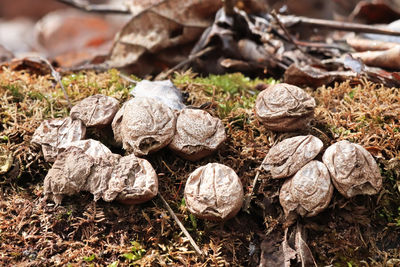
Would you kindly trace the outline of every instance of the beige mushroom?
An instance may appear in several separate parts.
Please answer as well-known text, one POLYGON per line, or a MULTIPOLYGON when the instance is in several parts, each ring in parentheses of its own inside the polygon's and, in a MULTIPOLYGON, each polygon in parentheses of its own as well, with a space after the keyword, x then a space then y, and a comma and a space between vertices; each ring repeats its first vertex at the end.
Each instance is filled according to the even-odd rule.
POLYGON ((184 194, 188 210, 197 217, 204 219, 220 221, 229 219, 235 216, 241 208, 243 201, 243 190, 241 182, 234 170, 227 166, 217 163, 210 163, 206 165, 198 168, 190 174, 186 184, 184 194))
POLYGON ((361 194, 373 195, 379 192, 382 186, 382 179, 379 168, 373 157, 368 151, 358 144, 350 143, 349 141, 343 140, 328 147, 323 156, 323 161, 331 174, 333 183, 338 191, 344 196, 348 198, 361 194))
POLYGON ((255 114, 259 121, 264 124, 266 128, 275 131, 295 131, 304 128, 313 117, 316 104, 314 99, 303 90, 296 86, 284 83, 271 85, 261 92, 256 99, 255 110, 255 114))
POLYGON ((291 176, 306 164, 312 160, 319 154, 323 147, 322 141, 318 138, 311 135, 305 136, 298 136, 286 139, 277 144, 270 149, 263 162, 262 167, 265 170, 270 172, 272 178, 283 178, 291 176))
POLYGON ((170 143, 175 133, 176 117, 174 111, 164 104, 154 99, 143 97, 139 97, 128 101, 124 104, 121 111, 117 113, 112 124, 115 138, 117 142, 122 142, 123 148, 129 152, 133 152, 137 156, 142 156, 157 151, 170 143))
POLYGON ((51 162, 55 161, 60 151, 62 151, 61 147, 66 145, 71 142, 81 140, 85 138, 86 128, 83 123, 79 120, 73 120, 69 117, 59 119, 55 119, 43 121, 39 127, 36 130, 32 138, 32 142, 42 145, 42 150, 46 161, 51 162))
POLYGON ((115 98, 99 94, 85 98, 81 101, 72 108, 70 112, 70 117, 73 119, 80 119, 84 123, 86 127, 103 127, 110 124, 118 110, 119 106, 119 102, 115 98))
POLYGON ((64 195, 73 195, 81 192, 91 171, 92 167, 94 163, 92 158, 84 153, 84 152, 81 148, 71 147, 58 155, 57 159, 47 174, 44 180, 44 195, 51 198, 55 203, 60 204, 64 195))
POLYGON ((328 170, 322 162, 316 161, 311 161, 304 166, 291 178, 287 179, 281 188, 279 196, 280 203, 284 210, 285 215, 289 216, 290 213, 295 212, 302 216, 309 217, 314 216, 321 212, 328 206, 333 194, 333 187, 328 170))
POLYGON ((225 141, 226 137, 224 126, 221 120, 218 118, 213 117, 205 111, 196 109, 183 109, 180 113, 177 119, 175 136, 169 145, 169 148, 182 157, 189 160, 194 161, 198 160, 211 154, 217 150, 221 144, 225 141))
POLYGON ((105 192, 103 198, 106 201, 116 200, 125 204, 137 204, 145 202, 156 196, 158 192, 158 178, 156 172, 148 161, 144 159, 138 158, 132 154, 127 156, 120 158, 111 175, 111 178, 108 183, 108 188, 105 192))

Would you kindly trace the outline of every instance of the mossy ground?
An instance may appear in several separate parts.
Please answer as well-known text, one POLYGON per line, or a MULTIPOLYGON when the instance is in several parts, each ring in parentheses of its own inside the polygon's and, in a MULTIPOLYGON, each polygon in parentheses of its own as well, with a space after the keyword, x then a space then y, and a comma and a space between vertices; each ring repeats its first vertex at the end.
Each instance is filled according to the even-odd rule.
MULTIPOLYGON (((43 179, 50 166, 44 162, 39 148, 29 143, 33 132, 43 119, 68 116, 68 104, 60 88, 49 75, 40 76, 21 71, 15 72, 5 68, 0 73, 0 145, 12 152, 15 159, 13 168, 1 178, 0 196, 0 265, 79 265, 105 266, 145 265, 256 266, 260 255, 259 245, 264 238, 273 238, 271 233, 282 231, 284 220, 277 193, 283 181, 271 180, 265 172, 260 175, 261 184, 248 212, 241 211, 235 218, 221 224, 196 219, 186 209, 183 197, 183 188, 189 173, 196 168, 209 162, 219 162, 232 167, 241 178, 245 191, 248 192, 257 169, 271 146, 286 137, 301 134, 314 134, 323 140, 325 147, 339 140, 346 139, 364 146, 376 157, 384 177, 384 189, 377 196, 360 196, 346 200, 336 192, 328 209, 318 216, 303 221, 309 232, 309 244, 319 265, 350 266, 378 266, 382 264, 395 264, 400 257, 400 120, 400 101, 398 88, 387 88, 365 81, 343 83, 307 91, 315 97, 318 105, 313 123, 301 132, 276 134, 267 130, 254 119, 252 108, 260 87, 256 84, 277 82, 272 80, 252 80, 240 74, 229 74, 221 76, 197 77, 191 72, 176 74, 172 77, 175 84, 188 94, 187 104, 195 106, 204 105, 207 111, 223 119, 228 137, 226 143, 215 155, 195 163, 189 162, 174 156, 165 149, 147 158, 155 168, 160 180, 159 191, 163 195, 207 256, 199 259, 158 198, 138 206, 124 206, 116 203, 92 202, 92 196, 85 193, 65 199, 60 207, 42 201, 43 179)), ((62 81, 73 104, 86 97, 98 93, 114 96, 122 103, 129 98, 130 83, 120 78, 117 70, 97 74, 92 72, 64 75, 62 81)))

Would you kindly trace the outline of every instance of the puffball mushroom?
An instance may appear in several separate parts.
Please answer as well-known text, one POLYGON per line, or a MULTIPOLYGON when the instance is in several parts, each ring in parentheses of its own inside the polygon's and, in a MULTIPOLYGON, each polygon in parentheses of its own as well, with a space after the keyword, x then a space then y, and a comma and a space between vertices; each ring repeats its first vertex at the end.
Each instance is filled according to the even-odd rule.
POLYGON ((105 192, 103 199, 106 201, 111 201, 115 199, 124 204, 137 204, 145 202, 156 196, 158 192, 158 178, 156 172, 148 161, 144 159, 138 158, 132 154, 121 158, 111 174, 111 177, 108 183, 108 188, 105 192))
POLYGON ((292 211, 304 217, 311 217, 316 215, 325 209, 328 205, 332 197, 333 191, 333 187, 328 170, 322 162, 316 161, 311 161, 304 166, 291 178, 287 179, 281 188, 279 196, 280 203, 283 208, 285 215, 288 216, 292 211))
POLYGON ((211 163, 198 168, 190 174, 185 187, 184 194, 188 210, 194 215, 199 218, 218 221, 230 219, 236 215, 241 208, 243 200, 243 190, 241 182, 234 170, 227 166, 217 163, 211 163))
POLYGON ((56 159, 60 151, 62 151, 61 147, 71 142, 81 140, 85 138, 86 128, 83 123, 79 120, 73 120, 69 117, 58 119, 44 120, 34 133, 32 138, 32 142, 41 145, 45 160, 49 162, 54 162, 56 159))
POLYGON ((193 161, 198 160, 215 152, 221 144, 225 141, 226 137, 224 126, 221 120, 218 118, 213 117, 205 111, 196 109, 183 109, 178 116, 176 124, 176 132, 174 137, 168 147, 181 157, 193 161))
POLYGON ((313 117, 316 104, 314 98, 309 95, 303 90, 296 86, 284 83, 274 85, 270 85, 258 95, 255 105, 255 114, 259 121, 267 128, 273 131, 294 131, 305 127, 313 117))
POLYGON ((94 163, 92 158, 84 153, 84 152, 81 148, 71 147, 58 155, 57 159, 47 174, 44 180, 44 195, 51 198, 56 204, 60 204, 64 195, 73 195, 79 193, 85 185, 88 176, 90 175, 91 169, 94 163))
POLYGON ((124 103, 123 107, 121 109, 116 115, 112 123, 114 134, 116 141, 122 143, 124 149, 129 152, 133 152, 136 156, 142 156, 156 151, 168 145, 174 137, 176 122, 176 116, 173 110, 164 104, 154 99, 145 97, 138 97, 124 103))
POLYGON ((331 174, 333 183, 338 191, 344 196, 348 198, 361 194, 366 194, 370 195, 375 194, 382 188, 382 178, 377 164, 372 156, 368 151, 358 144, 350 143, 349 141, 343 140, 328 147, 323 156, 323 161, 331 174))
POLYGON ((305 136, 298 136, 286 139, 280 142, 271 148, 263 161, 262 168, 271 173, 272 178, 283 178, 291 176, 306 164, 312 160, 319 154, 323 147, 322 141, 318 138, 311 135, 305 136))
POLYGON ((119 108, 119 102, 115 98, 99 94, 85 98, 81 101, 72 108, 70 112, 70 117, 73 119, 80 119, 84 123, 86 127, 103 127, 107 125, 111 124, 112 121, 119 108))

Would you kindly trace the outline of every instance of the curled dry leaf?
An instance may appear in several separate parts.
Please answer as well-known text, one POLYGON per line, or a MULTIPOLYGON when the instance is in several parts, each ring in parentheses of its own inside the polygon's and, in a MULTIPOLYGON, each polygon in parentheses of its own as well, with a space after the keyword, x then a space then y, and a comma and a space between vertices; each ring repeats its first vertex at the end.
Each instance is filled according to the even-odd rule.
POLYGON ((105 193, 103 199, 106 201, 111 201, 115 199, 120 202, 126 204, 136 204, 148 201, 157 195, 158 191, 158 178, 156 172, 148 161, 144 159, 138 158, 132 154, 121 158, 111 174, 111 178, 108 184, 108 188, 105 193))
POLYGON ((102 127, 111 124, 112 121, 119 108, 119 102, 115 98, 99 94, 85 98, 81 101, 72 108, 69 116, 73 119, 80 119, 84 123, 86 127, 102 127))
POLYGON ((55 161, 59 153, 60 148, 67 145, 68 143, 84 139, 86 132, 86 128, 83 123, 79 120, 73 120, 69 117, 59 119, 55 119, 43 121, 39 127, 36 130, 32 138, 32 142, 42 145, 42 150, 46 161, 51 162, 55 161))
POLYGON ((153 98, 165 104, 172 109, 179 110, 185 108, 181 91, 177 88, 174 85, 170 80, 154 81, 143 80, 138 82, 135 87, 130 93, 137 97, 148 97, 153 98))
POLYGON ((225 141, 226 137, 224 126, 221 120, 218 118, 213 117, 208 113, 206 111, 194 109, 183 109, 180 113, 177 119, 175 136, 169 145, 169 148, 179 155, 186 159, 194 161, 202 158, 211 154, 218 149, 219 146, 225 141))
POLYGON ((360 145, 351 143, 345 140, 343 140, 328 147, 323 156, 323 161, 331 174, 333 183, 338 191, 344 196, 348 198, 361 194, 366 194, 370 195, 375 194, 382 188, 382 178, 377 164, 369 152, 360 145))
POLYGON ((314 113, 315 103, 314 99, 299 87, 284 83, 269 86, 258 95, 255 106, 255 113, 258 119, 269 129, 275 131, 294 131, 305 127, 312 118, 314 113))
POLYGON ((175 113, 167 106, 153 99, 145 97, 139 97, 125 102, 122 108, 116 115, 113 121, 112 126, 115 138, 117 142, 122 142, 123 148, 129 152, 133 152, 137 156, 147 155, 148 154, 156 151, 168 145, 171 141, 175 133, 176 119, 175 113))
POLYGON ((78 193, 82 190, 91 171, 91 169, 94 163, 92 158, 84 153, 84 152, 81 148, 71 147, 58 155, 57 159, 47 174, 44 180, 44 192, 45 196, 50 197, 55 203, 60 204, 64 195, 73 195, 78 193))
POLYGON ((317 156, 323 147, 322 141, 318 138, 311 135, 305 136, 298 136, 286 139, 271 148, 265 158, 262 165, 263 169, 270 172, 273 178, 283 178, 288 177, 294 174, 306 164, 317 156))
POLYGON ((397 45, 387 50, 379 51, 369 51, 354 53, 351 55, 355 58, 358 58, 362 60, 365 65, 379 67, 398 70, 400 69, 400 45, 397 45))
POLYGON ((241 208, 243 200, 243 190, 241 182, 234 170, 227 166, 217 163, 210 163, 206 165, 198 168, 190 174, 186 184, 184 193, 187 207, 188 207, 189 211, 199 218, 219 221, 229 219, 235 216, 241 208))
POLYGON ((292 212, 297 212, 299 215, 307 217, 315 216, 327 207, 332 197, 333 191, 333 186, 330 179, 329 171, 323 163, 318 161, 311 161, 304 166, 291 178, 285 181, 280 191, 279 200, 287 217, 292 212))

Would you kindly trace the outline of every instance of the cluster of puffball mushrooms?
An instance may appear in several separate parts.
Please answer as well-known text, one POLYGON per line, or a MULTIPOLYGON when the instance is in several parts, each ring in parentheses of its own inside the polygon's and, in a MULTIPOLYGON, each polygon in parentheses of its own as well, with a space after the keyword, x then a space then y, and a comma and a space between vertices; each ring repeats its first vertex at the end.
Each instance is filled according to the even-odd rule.
MULTIPOLYGON (((323 148, 323 142, 318 138, 311 135, 288 138, 273 146, 267 154, 262 164, 262 168, 270 173, 272 178, 288 178, 284 183, 280 191, 279 198, 284 211, 285 215, 296 214, 307 217, 315 216, 327 207, 332 197, 333 191, 333 185, 344 197, 348 198, 361 194, 375 195, 382 187, 382 178, 377 164, 370 153, 361 146, 347 141, 340 141, 328 147, 322 157, 322 162, 314 160, 323 148)), ((260 93, 256 101, 255 112, 258 119, 268 128, 275 131, 294 131, 306 127, 313 116, 313 112, 315 105, 315 100, 300 88, 287 84, 279 84, 269 87, 260 93)))
MULTIPOLYGON (((138 204, 152 199, 158 192, 158 178, 154 169, 148 161, 142 157, 166 147, 182 158, 192 161, 196 161, 215 152, 226 139, 225 129, 221 120, 200 109, 192 109, 184 106, 179 90, 169 81, 150 82, 142 81, 137 84, 133 92, 134 98, 125 102, 119 109, 119 102, 110 96, 96 95, 84 99, 72 108, 69 117, 44 121, 35 132, 31 142, 41 145, 45 161, 55 162, 44 179, 44 196, 59 204, 64 196, 86 191, 93 193, 95 201, 102 199, 109 202, 115 200, 125 204, 138 204), (85 139, 87 127, 100 131, 111 125, 116 145, 122 146, 127 155, 123 156, 114 153, 106 146, 100 142, 92 139, 85 139)), ((285 213, 296 212, 303 216, 313 216, 326 208, 331 199, 333 191, 331 180, 340 193, 349 198, 358 194, 374 194, 381 188, 382 180, 376 163, 370 154, 361 146, 344 141, 339 142, 329 147, 323 155, 323 163, 313 159, 322 151, 323 143, 316 137, 309 135, 288 138, 270 149, 262 165, 263 169, 269 172, 273 178, 288 178, 282 187, 280 194, 280 201, 285 213)), ((234 170, 227 166, 217 163, 210 163, 196 169, 187 179, 184 194, 188 210, 199 218, 219 221, 229 219, 236 215, 241 208, 244 194, 241 182, 234 170)), ((306 127, 313 116, 315 105, 314 99, 298 87, 286 84, 271 85, 260 93, 256 101, 255 112, 256 118, 268 129, 274 131, 294 131, 306 127)))

